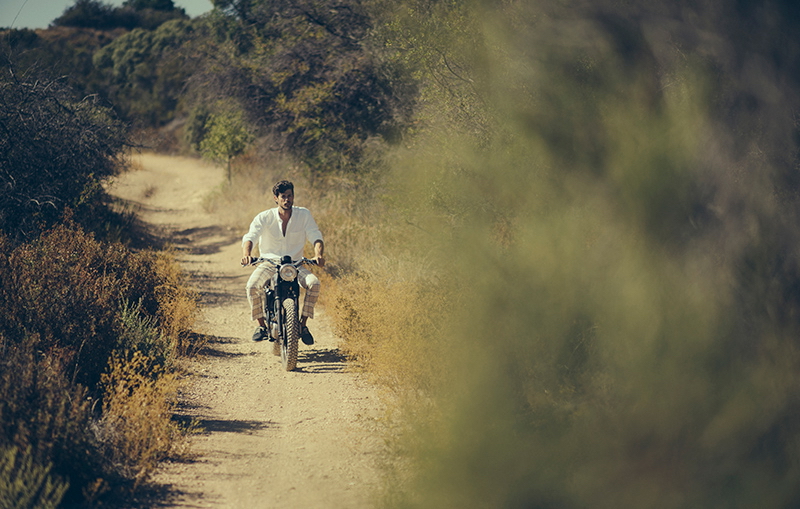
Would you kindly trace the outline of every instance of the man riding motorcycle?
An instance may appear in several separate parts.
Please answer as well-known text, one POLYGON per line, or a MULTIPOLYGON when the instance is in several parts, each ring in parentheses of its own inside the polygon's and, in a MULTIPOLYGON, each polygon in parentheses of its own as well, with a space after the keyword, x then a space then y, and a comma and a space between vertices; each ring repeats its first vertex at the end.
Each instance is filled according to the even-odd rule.
MULTIPOLYGON (((324 243, 322 235, 311 213, 306 208, 294 206, 294 184, 283 179, 273 186, 273 197, 277 206, 259 213, 252 221, 248 232, 242 239, 242 265, 248 265, 253 262, 252 249, 257 242, 261 257, 277 260, 288 254, 295 261, 302 258, 306 240, 313 245, 315 254, 313 260, 320 266, 324 266, 324 243)), ((247 296, 251 307, 251 317, 259 323, 252 336, 252 341, 272 340, 267 327, 264 309, 264 287, 275 272, 275 267, 268 263, 261 263, 256 267, 246 285, 247 296)), ((320 280, 304 266, 299 268, 298 281, 306 291, 301 316, 301 340, 307 345, 312 345, 314 340, 306 324, 308 318, 313 318, 315 305, 319 295, 320 280)))

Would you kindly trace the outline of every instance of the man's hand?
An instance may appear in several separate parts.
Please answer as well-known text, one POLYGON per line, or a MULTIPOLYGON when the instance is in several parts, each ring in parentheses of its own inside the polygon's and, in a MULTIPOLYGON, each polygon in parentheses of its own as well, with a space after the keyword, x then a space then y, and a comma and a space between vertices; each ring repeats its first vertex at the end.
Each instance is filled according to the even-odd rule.
POLYGON ((317 264, 320 267, 324 267, 325 263, 325 259, 323 255, 317 255, 319 256, 315 256, 313 259, 317 264))
POLYGON ((244 266, 242 267, 250 265, 255 259, 254 257, 250 256, 244 256, 241 261, 241 265, 244 266))

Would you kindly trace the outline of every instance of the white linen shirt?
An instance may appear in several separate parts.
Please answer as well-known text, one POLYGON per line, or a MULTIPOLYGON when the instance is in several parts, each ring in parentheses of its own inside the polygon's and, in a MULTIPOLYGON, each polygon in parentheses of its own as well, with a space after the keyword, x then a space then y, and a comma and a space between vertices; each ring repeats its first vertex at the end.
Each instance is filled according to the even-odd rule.
POLYGON ((282 230, 282 221, 279 216, 277 207, 263 211, 256 216, 251 223, 248 233, 243 236, 242 241, 243 246, 248 240, 252 242, 254 246, 258 245, 260 257, 277 258, 287 255, 291 256, 294 262, 302 258, 306 239, 312 244, 318 240, 323 240, 322 235, 310 211, 303 207, 293 206, 291 216, 286 227, 286 235, 284 236, 282 230))

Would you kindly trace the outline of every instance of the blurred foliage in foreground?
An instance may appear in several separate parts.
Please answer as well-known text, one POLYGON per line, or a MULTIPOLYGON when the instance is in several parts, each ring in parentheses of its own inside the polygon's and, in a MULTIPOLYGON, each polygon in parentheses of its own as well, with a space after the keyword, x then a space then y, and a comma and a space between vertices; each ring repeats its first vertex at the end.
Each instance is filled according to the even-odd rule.
POLYGON ((352 352, 396 394, 405 419, 395 443, 397 457, 386 502, 395 507, 665 507, 797 507, 800 503, 800 321, 800 277, 797 118, 800 88, 799 13, 795 4, 776 2, 411 2, 386 6, 392 16, 381 35, 402 53, 424 81, 420 119, 426 122, 414 145, 396 156, 393 201, 394 230, 382 249, 396 260, 391 267, 348 278, 338 304, 352 352))

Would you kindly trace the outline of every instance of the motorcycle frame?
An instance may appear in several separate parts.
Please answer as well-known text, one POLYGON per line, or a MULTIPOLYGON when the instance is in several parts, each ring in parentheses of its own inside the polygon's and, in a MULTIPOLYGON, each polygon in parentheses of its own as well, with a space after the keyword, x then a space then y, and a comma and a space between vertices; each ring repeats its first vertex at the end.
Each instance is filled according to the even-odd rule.
POLYGON ((300 286, 297 278, 290 282, 282 280, 279 275, 280 267, 284 264, 282 263, 276 267, 276 272, 271 278, 269 283, 265 288, 266 295, 265 304, 268 326, 274 321, 278 324, 279 337, 275 341, 280 341, 285 343, 287 337, 285 312, 282 304, 285 299, 290 298, 294 300, 296 304, 296 309, 299 309, 300 286))

